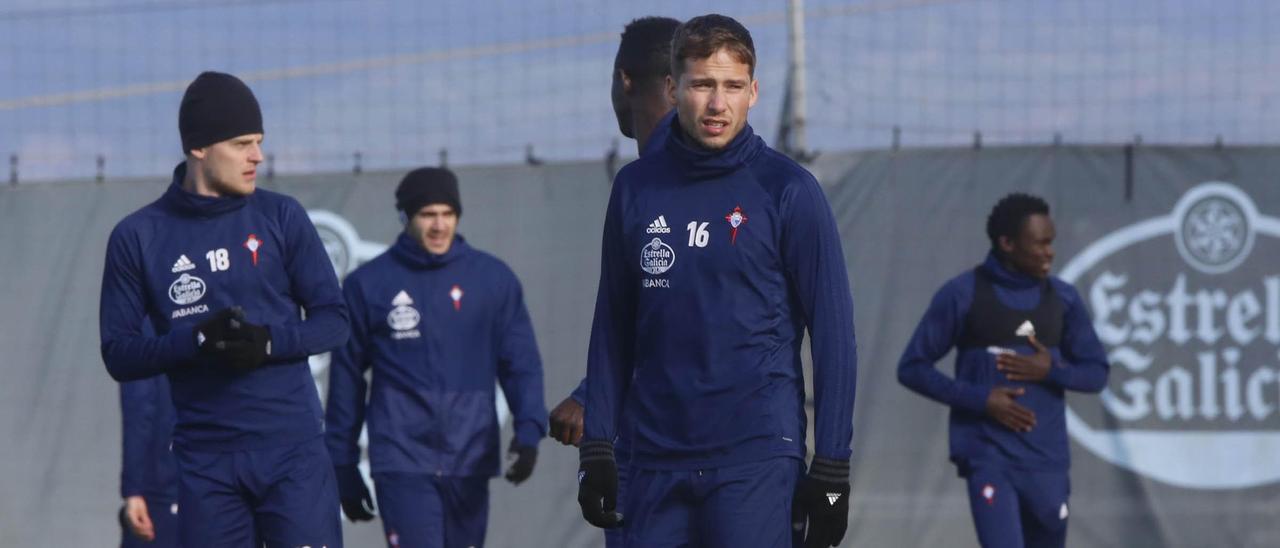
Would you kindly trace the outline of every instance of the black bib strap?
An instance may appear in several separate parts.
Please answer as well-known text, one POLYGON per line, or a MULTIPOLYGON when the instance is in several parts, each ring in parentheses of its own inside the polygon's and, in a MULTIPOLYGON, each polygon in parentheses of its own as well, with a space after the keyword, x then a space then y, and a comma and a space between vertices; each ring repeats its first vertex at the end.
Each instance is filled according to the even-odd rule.
POLYGON ((1031 321, 1038 341, 1047 347, 1057 347, 1061 341, 1064 322, 1065 307, 1049 280, 1045 280, 1041 287, 1041 297, 1036 307, 1025 311, 1011 308, 1000 301, 996 295, 992 275, 980 264, 974 268, 974 299, 966 316, 958 345, 960 349, 981 348, 992 346, 1008 347, 1027 344, 1027 339, 1016 335, 1017 330, 1024 322, 1031 321))

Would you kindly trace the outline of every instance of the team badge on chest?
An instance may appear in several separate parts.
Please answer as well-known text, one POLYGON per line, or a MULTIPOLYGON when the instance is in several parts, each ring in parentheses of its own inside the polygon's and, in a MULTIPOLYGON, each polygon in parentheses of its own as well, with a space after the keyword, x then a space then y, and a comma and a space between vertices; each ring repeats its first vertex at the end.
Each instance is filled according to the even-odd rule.
POLYGON ((449 293, 449 295, 453 303, 455 311, 459 311, 461 306, 461 301, 463 296, 463 292, 459 285, 453 285, 449 293))
POLYGON ((725 216, 726 221, 731 225, 731 245, 736 244, 736 238, 739 228, 749 219, 739 206, 735 206, 731 212, 725 216))
POLYGON ((255 236, 257 235, 250 233, 243 246, 251 252, 252 265, 257 266, 258 262, 258 251, 261 247, 262 241, 255 236))

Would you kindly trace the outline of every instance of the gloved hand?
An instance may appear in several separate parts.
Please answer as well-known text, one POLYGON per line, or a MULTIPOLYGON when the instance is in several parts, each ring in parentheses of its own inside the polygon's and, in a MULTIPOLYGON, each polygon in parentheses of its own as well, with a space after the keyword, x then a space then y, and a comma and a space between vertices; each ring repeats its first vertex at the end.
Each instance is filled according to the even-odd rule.
POLYGON ((530 446, 518 445, 516 439, 513 438, 510 444, 508 452, 508 460, 514 460, 505 474, 505 478, 513 484, 518 485, 530 477, 536 464, 537 456, 537 446, 530 446))
POLYGON ((804 548, 822 548, 838 545, 846 533, 849 509, 850 481, 850 464, 846 461, 836 461, 814 456, 806 477, 801 480, 793 497, 792 526, 797 532, 804 530, 807 523, 804 548))
POLYGON ((335 466, 335 470, 341 506, 344 513, 352 522, 367 521, 374 519, 373 509, 375 509, 372 497, 356 465, 344 465, 342 466, 335 466))
POLYGON ((256 368, 262 364, 271 351, 270 329, 247 322, 242 309, 236 305, 219 311, 196 327, 193 332, 199 352, 220 364, 239 370, 248 370, 256 368))
POLYGON ((578 477, 579 487, 578 500, 583 516, 589 523, 598 527, 611 529, 623 526, 623 515, 615 511, 617 507, 618 481, 616 464, 613 453, 613 447, 610 442, 598 440, 583 441, 580 450, 580 467, 578 477))
POLYGON ((235 369, 243 371, 254 369, 263 364, 271 352, 271 337, 269 328, 250 323, 240 318, 231 318, 228 323, 227 340, 223 341, 223 363, 235 369))
POLYGON ((220 356, 225 349, 224 344, 228 337, 228 333, 231 329, 231 320, 244 321, 244 311, 238 306, 232 306, 218 311, 194 328, 193 333, 198 350, 201 354, 211 356, 220 356))

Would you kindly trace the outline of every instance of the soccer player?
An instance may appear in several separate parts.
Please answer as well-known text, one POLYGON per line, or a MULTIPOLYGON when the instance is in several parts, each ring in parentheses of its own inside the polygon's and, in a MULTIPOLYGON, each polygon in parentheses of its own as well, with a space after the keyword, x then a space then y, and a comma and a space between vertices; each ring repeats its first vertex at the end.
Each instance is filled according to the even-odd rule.
POLYGON ((1104 389, 1110 367, 1082 299, 1073 286, 1051 275, 1055 231, 1048 205, 1039 197, 1015 193, 1002 198, 992 209, 985 228, 992 248, 981 264, 954 277, 939 289, 905 350, 898 367, 898 380, 909 388, 950 408, 950 458, 966 481, 978 539, 984 547, 1064 547, 1067 528, 1069 484, 1069 448, 1064 416, 1064 392, 1068 390, 1095 393, 1104 389), (952 349, 957 349, 954 380, 935 369, 935 364, 952 349))
POLYGON ((462 212, 457 181, 453 173, 443 168, 423 168, 408 172, 396 190, 396 207, 403 213, 404 230, 391 248, 347 276, 343 291, 352 316, 352 337, 331 359, 326 439, 339 479, 342 507, 351 520, 371 519, 369 492, 356 466, 359 456, 357 441, 367 412, 370 462, 383 526, 391 548, 483 546, 489 506, 489 481, 500 469, 499 427, 495 407, 495 378, 501 384, 514 418, 514 434, 507 452, 512 463, 504 476, 515 485, 529 478, 535 465, 539 440, 546 434, 547 411, 544 405, 542 368, 531 323, 518 279, 508 266, 495 257, 470 246, 455 230, 462 212), (371 369, 371 390, 363 377, 371 369))
POLYGON ((343 343, 349 332, 346 310, 335 274, 318 235, 301 204, 289 197, 256 187, 256 167, 262 160, 263 119, 256 99, 244 82, 226 73, 204 72, 191 83, 182 98, 178 123, 186 159, 175 168, 172 183, 159 199, 124 218, 111 233, 107 249, 100 307, 101 350, 108 372, 120 382, 168 374, 177 415, 172 444, 179 471, 180 538, 182 546, 255 546, 260 540, 268 547, 341 546, 340 523, 332 501, 337 497, 332 466, 322 440, 323 410, 306 360, 309 355, 326 352, 343 343), (144 317, 155 327, 155 337, 142 332, 144 317))
MULTIPOLYGON (((615 59, 611 97, 620 132, 627 137, 635 139, 640 157, 662 148, 669 130, 673 111, 666 92, 666 79, 670 72, 670 44, 679 20, 663 17, 645 17, 631 21, 624 29, 615 59)), ((579 445, 582 437, 586 381, 585 377, 575 391, 551 411, 551 436, 565 445, 579 445)), ((620 425, 614 451, 620 456, 618 470, 619 494, 625 491, 629 448, 625 425, 620 425)), ((622 547, 622 529, 614 528, 605 530, 606 546, 615 548, 622 547)))
POLYGON ((856 363, 852 303, 843 255, 833 215, 816 180, 806 170, 764 144, 747 123, 748 110, 756 103, 755 52, 749 31, 732 18, 708 14, 682 23, 673 39, 668 94, 677 111, 662 147, 623 168, 616 178, 605 221, 600 284, 588 358, 586 432, 580 449, 579 504, 587 522, 610 529, 625 521, 627 546, 791 546, 793 522, 808 528, 806 542, 811 546, 837 545, 846 531, 856 363), (800 342, 807 327, 812 340, 816 398, 816 455, 803 479, 806 428, 800 342), (617 479, 613 440, 622 415, 631 431, 632 452, 624 515, 617 513, 617 479))
POLYGON ((120 384, 120 399, 123 423, 122 435, 123 441, 121 481, 121 492, 124 502, 120 515, 122 528, 121 548, 173 548, 178 546, 178 488, 176 464, 170 446, 175 417, 168 379, 161 375, 120 384))

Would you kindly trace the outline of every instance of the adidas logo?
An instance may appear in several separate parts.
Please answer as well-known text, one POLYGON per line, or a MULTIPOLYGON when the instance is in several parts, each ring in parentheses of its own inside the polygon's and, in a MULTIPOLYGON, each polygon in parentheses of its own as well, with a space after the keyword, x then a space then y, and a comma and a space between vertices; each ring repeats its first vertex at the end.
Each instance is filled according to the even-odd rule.
POLYGON ((646 231, 649 234, 669 234, 671 231, 665 220, 664 216, 660 215, 659 217, 650 223, 646 231))
POLYGON ((172 267, 171 272, 176 273, 192 270, 196 268, 195 264, 192 262, 183 253, 172 267))
POLYGON ((830 504, 834 506, 842 494, 838 493, 826 493, 828 499, 830 504))

